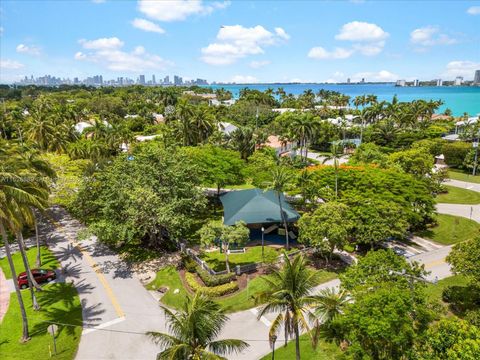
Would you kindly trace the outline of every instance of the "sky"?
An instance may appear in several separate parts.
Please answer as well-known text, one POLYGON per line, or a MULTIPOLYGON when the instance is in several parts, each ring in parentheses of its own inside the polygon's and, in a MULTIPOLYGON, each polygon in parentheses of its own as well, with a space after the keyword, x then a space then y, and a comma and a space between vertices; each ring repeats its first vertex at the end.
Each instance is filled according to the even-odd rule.
POLYGON ((220 82, 343 82, 347 79, 373 81, 452 79, 459 75, 472 81, 475 69, 480 69, 480 1, 370 1, 366 0, 336 1, 151 1, 147 0, 131 1, 97 0, 57 1, 2 0, 0 4, 0 83, 9 83, 31 75, 35 77, 48 74, 68 78, 101 75, 106 79, 127 76, 136 79, 142 73, 150 80, 153 73, 157 79, 176 74, 188 79, 199 78, 220 82))

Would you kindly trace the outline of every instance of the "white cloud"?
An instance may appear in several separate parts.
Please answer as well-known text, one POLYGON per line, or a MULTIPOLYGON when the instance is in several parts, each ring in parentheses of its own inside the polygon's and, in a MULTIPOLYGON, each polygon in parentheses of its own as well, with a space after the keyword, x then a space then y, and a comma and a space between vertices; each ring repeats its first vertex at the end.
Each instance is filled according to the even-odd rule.
POLYGON ((165 30, 163 29, 158 25, 152 22, 145 19, 135 18, 132 22, 133 27, 134 27, 147 32, 153 32, 161 34, 165 33, 165 30))
POLYGON ((352 42, 351 48, 337 47, 332 51, 329 51, 322 47, 314 47, 308 52, 308 57, 316 59, 343 59, 348 58, 355 53, 359 53, 366 56, 374 56, 380 53, 383 49, 385 45, 385 39, 389 37, 389 34, 376 24, 364 22, 354 21, 343 25, 339 32, 335 37, 336 40, 347 41, 352 42))
POLYGON ((309 57, 315 59, 344 59, 350 57, 353 53, 355 51, 337 47, 332 51, 328 51, 324 48, 319 46, 320 47, 314 47, 309 51, 308 56, 309 57))
POLYGON ((379 41, 379 42, 356 44, 353 45, 353 49, 357 51, 366 56, 373 56, 378 54, 382 51, 385 44, 385 41, 379 41))
POLYGON ((24 66, 23 64, 17 61, 8 59, 3 59, 5 60, 0 60, 0 68, 5 69, 14 70, 23 68, 24 66))
POLYGON ((471 7, 467 9, 467 13, 471 15, 479 15, 480 13, 480 6, 471 6, 471 7))
POLYGON ((32 55, 39 55, 40 53, 40 48, 34 45, 30 46, 23 44, 19 44, 16 48, 16 52, 21 53, 32 55))
POLYGON ((140 72, 151 69, 154 70, 163 70, 173 64, 157 55, 148 53, 143 46, 138 46, 131 52, 127 52, 122 50, 124 42, 114 36, 113 38, 102 38, 94 40, 87 40, 83 39, 78 42, 87 50, 93 50, 90 52, 77 52, 74 56, 75 59, 81 61, 89 61, 103 66, 112 71, 133 72, 140 72))
POLYGON ((270 32, 262 26, 258 25, 254 27, 247 28, 240 25, 233 25, 231 26, 222 26, 218 32, 216 37, 219 42, 212 43, 201 49, 202 55, 201 59, 205 62, 212 65, 226 65, 234 63, 239 59, 251 55, 264 54, 264 47, 273 45, 287 39, 289 35, 282 28, 276 28, 274 33, 270 32))
POLYGON ((113 37, 109 38, 101 38, 94 40, 79 39, 79 43, 86 49, 98 50, 105 49, 116 49, 121 48, 124 44, 121 40, 116 37, 113 37))
POLYGON ((138 5, 140 11, 148 17, 156 20, 168 22, 173 21, 180 21, 184 20, 191 15, 202 15, 209 14, 216 9, 223 9, 230 5, 230 1, 218 2, 212 2, 207 5, 200 0, 171 0, 163 1, 143 0, 139 0, 138 5))
POLYGON ((351 81, 356 82, 360 81, 363 79, 368 82, 370 81, 383 82, 390 82, 395 81, 399 79, 399 75, 393 73, 386 70, 382 70, 378 72, 362 72, 355 74, 351 77, 351 81))
POLYGON ((258 82, 258 79, 253 76, 247 75, 246 76, 242 75, 236 75, 232 77, 231 82, 240 83, 254 83, 258 82))
POLYGON ((439 45, 449 45, 457 43, 457 40, 450 37, 447 34, 441 33, 439 27, 435 26, 426 26, 413 30, 410 34, 410 40, 413 44, 426 47, 430 46, 439 45))
POLYGON ((79 51, 80 52, 75 53, 74 58, 74 59, 78 60, 82 60, 86 59, 87 55, 86 57, 86 54, 83 53, 79 51))
POLYGON ((271 62, 272 61, 264 60, 262 61, 251 61, 249 65, 252 68, 257 69, 265 66, 270 64, 271 62))
POLYGON ((343 25, 339 33, 335 37, 335 39, 340 40, 357 41, 355 42, 364 41, 378 41, 386 39, 390 35, 376 24, 364 22, 354 21, 343 25))
POLYGON ((288 40, 290 39, 290 35, 286 33, 284 29, 280 27, 277 27, 274 29, 276 34, 281 38, 286 39, 284 40, 288 40))
POLYGON ((471 80, 474 78, 474 74, 476 70, 480 69, 480 62, 476 62, 465 60, 457 60, 447 63, 445 71, 441 75, 446 78, 452 79, 458 76, 463 76, 467 80, 471 80))

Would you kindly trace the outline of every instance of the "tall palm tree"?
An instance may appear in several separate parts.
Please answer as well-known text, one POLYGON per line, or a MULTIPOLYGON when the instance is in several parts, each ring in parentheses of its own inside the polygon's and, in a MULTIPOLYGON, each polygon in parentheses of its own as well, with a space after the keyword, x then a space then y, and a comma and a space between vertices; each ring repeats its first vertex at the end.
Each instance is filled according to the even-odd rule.
POLYGON ((311 308, 316 303, 316 297, 311 293, 317 283, 318 276, 316 272, 309 270, 305 259, 302 255, 298 255, 291 261, 284 252, 285 261, 281 269, 274 270, 272 274, 264 279, 268 285, 268 290, 261 293, 256 297, 256 301, 264 304, 258 313, 258 319, 269 313, 276 313, 277 315, 273 321, 269 331, 269 338, 278 334, 283 326, 286 346, 289 338, 295 338, 296 355, 296 359, 300 360, 300 333, 305 331, 311 335, 310 330, 309 322, 315 318, 311 308))
POLYGON ((179 312, 175 313, 165 307, 162 307, 166 317, 170 334, 155 332, 147 332, 153 341, 161 346, 162 350, 157 356, 157 359, 179 360, 190 359, 194 360, 209 359, 215 360, 226 359, 222 356, 230 354, 241 352, 249 346, 246 342, 235 339, 231 339, 215 340, 228 319, 219 305, 201 293, 198 293, 191 298, 188 297, 183 307, 179 312))
POLYGON ((194 109, 193 107, 186 98, 180 98, 177 103, 176 108, 176 115, 180 123, 180 129, 183 141, 184 146, 191 144, 192 132, 191 119, 194 113, 194 109))
POLYGON ((254 153, 255 149, 256 142, 255 133, 253 129, 249 127, 240 127, 231 133, 231 139, 235 150, 239 151, 242 159, 246 161, 248 157, 254 153))
POLYGON ((282 196, 287 186, 290 182, 292 177, 287 168, 283 166, 277 166, 272 172, 272 180, 266 184, 266 190, 272 190, 276 193, 279 206, 280 210, 281 220, 284 226, 286 241, 286 247, 287 251, 290 249, 289 244, 289 238, 287 220, 286 215, 283 209, 282 200, 282 196))
POLYGON ((340 154, 340 146, 336 143, 332 143, 331 147, 331 151, 329 155, 328 155, 324 158, 323 163, 327 162, 328 161, 333 160, 333 163, 335 175, 335 198, 338 198, 338 175, 340 163, 339 161, 342 156, 344 156, 340 154))
POLYGON ((300 157, 306 160, 308 155, 308 142, 312 139, 316 126, 316 122, 312 115, 308 113, 308 115, 295 116, 291 124, 290 124, 292 132, 296 133, 295 136, 299 141, 300 145, 300 157))

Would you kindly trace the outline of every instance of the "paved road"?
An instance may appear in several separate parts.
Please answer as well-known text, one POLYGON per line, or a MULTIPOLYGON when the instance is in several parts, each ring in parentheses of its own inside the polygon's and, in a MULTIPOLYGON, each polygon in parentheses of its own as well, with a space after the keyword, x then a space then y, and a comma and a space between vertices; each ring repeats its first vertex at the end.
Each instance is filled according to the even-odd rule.
POLYGON ((453 186, 467 189, 475 191, 480 192, 480 184, 462 181, 452 179, 448 179, 445 181, 445 185, 449 185, 453 186))
MULTIPOLYGON (((56 224, 41 222, 40 227, 41 232, 46 235, 50 248, 60 260, 63 268, 67 268, 66 281, 74 281, 79 293, 83 309, 84 328, 76 359, 80 360, 107 359, 154 359, 158 349, 144 334, 147 330, 166 331, 164 316, 155 299, 141 284, 131 271, 114 253, 90 240, 77 241, 76 235, 83 227, 79 222, 73 219, 61 208, 54 208, 50 213, 56 224)), ((222 338, 235 338, 245 340, 252 346, 241 355, 228 357, 234 360, 246 360, 256 359, 270 352, 268 341, 268 329, 274 316, 268 315, 257 321, 256 308, 229 315, 230 319, 220 336, 222 338)), ((432 271, 431 280, 436 277, 440 279, 450 275, 449 266, 443 262, 451 247, 446 247, 409 258, 426 264, 427 269, 432 271)), ((322 288, 339 286, 339 280, 334 280, 318 286, 322 288)), ((278 345, 282 343, 283 338, 279 336, 278 345)))
MULTIPOLYGON (((439 203, 437 206, 437 213, 447 214, 464 217, 475 221, 480 222, 480 204, 476 205, 456 204, 452 204, 439 203)), ((480 192, 480 184, 466 182, 462 181, 454 180, 447 180, 444 184, 479 192, 480 192)))
POLYGON ((76 235, 82 226, 79 222, 73 219, 61 208, 54 208, 50 213, 53 219, 58 222, 55 226, 44 223, 40 224, 42 233, 47 235, 50 248, 60 260, 63 268, 67 269, 67 281, 73 280, 78 291, 82 303, 84 327, 76 359, 81 360, 108 359, 154 359, 158 348, 143 334, 147 331, 165 331, 163 312, 160 309, 157 302, 119 258, 108 250, 90 240, 76 242, 76 235))
MULTIPOLYGON (((320 154, 308 151, 307 154, 307 158, 308 158, 319 161, 324 164, 327 165, 334 165, 334 160, 332 159, 325 161, 325 160, 327 157, 320 154)), ((340 164, 344 164, 345 163, 349 160, 348 157, 342 157, 338 159, 338 163, 340 164)))

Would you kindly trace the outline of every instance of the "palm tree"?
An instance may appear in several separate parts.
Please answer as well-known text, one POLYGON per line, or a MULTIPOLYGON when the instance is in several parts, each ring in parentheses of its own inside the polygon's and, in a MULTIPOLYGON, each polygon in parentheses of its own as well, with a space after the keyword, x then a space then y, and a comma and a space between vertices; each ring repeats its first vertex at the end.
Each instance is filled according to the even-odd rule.
POLYGON ((319 324, 322 325, 328 326, 338 315, 342 314, 343 310, 345 306, 350 300, 347 294, 344 290, 340 290, 333 288, 327 288, 320 290, 316 296, 315 313, 318 319, 319 324))
POLYGON ((276 313, 278 314, 273 321, 269 331, 269 338, 279 333, 282 326, 285 334, 285 344, 286 346, 289 338, 295 338, 296 354, 296 359, 300 360, 300 333, 304 331, 311 335, 310 330, 309 321, 314 319, 314 315, 310 307, 316 302, 316 297, 311 293, 317 283, 318 273, 308 269, 305 259, 302 255, 298 255, 291 261, 284 252, 285 261, 282 268, 274 270, 272 274, 268 277, 263 278, 266 282, 269 289, 261 293, 256 298, 256 302, 266 304, 259 310, 257 318, 259 319, 266 314, 271 313, 276 313))
POLYGON ((246 161, 248 157, 253 154, 255 150, 256 142, 255 133, 253 129, 249 127, 240 127, 231 133, 231 139, 235 150, 239 151, 242 159, 246 161))
POLYGON ((267 190, 272 190, 276 193, 279 205, 281 218, 282 222, 284 226, 286 241, 286 248, 288 252, 289 248, 289 238, 287 220, 286 215, 283 209, 282 202, 282 195, 290 181, 292 176, 288 171, 286 167, 279 166, 272 171, 272 180, 268 183, 266 185, 267 190))
POLYGON ((180 122, 180 131, 182 135, 183 143, 184 146, 191 144, 192 133, 191 118, 195 112, 193 107, 186 98, 180 98, 177 103, 176 108, 176 114, 180 122))
POLYGON ((333 163, 335 175, 335 198, 338 198, 338 176, 339 164, 340 166, 339 159, 343 156, 340 153, 339 149, 340 149, 339 145, 336 143, 332 143, 331 148, 331 153, 324 158, 323 163, 324 163, 330 160, 333 160, 333 163))
POLYGON ((170 334, 155 332, 147 332, 153 341, 161 346, 162 350, 157 356, 157 359, 182 360, 187 359, 197 360, 206 359, 218 360, 225 359, 223 355, 241 352, 249 346, 246 342, 240 340, 234 339, 215 340, 228 319, 219 305, 201 293, 197 293, 193 298, 188 297, 183 307, 179 312, 175 313, 165 307, 162 307, 166 317, 170 334))
POLYGON ((300 157, 306 160, 308 155, 308 142, 312 139, 315 129, 317 125, 315 119, 309 113, 308 115, 295 116, 290 126, 293 133, 294 131, 295 137, 299 140, 300 146, 300 157), (303 156, 302 151, 304 154, 303 156))

